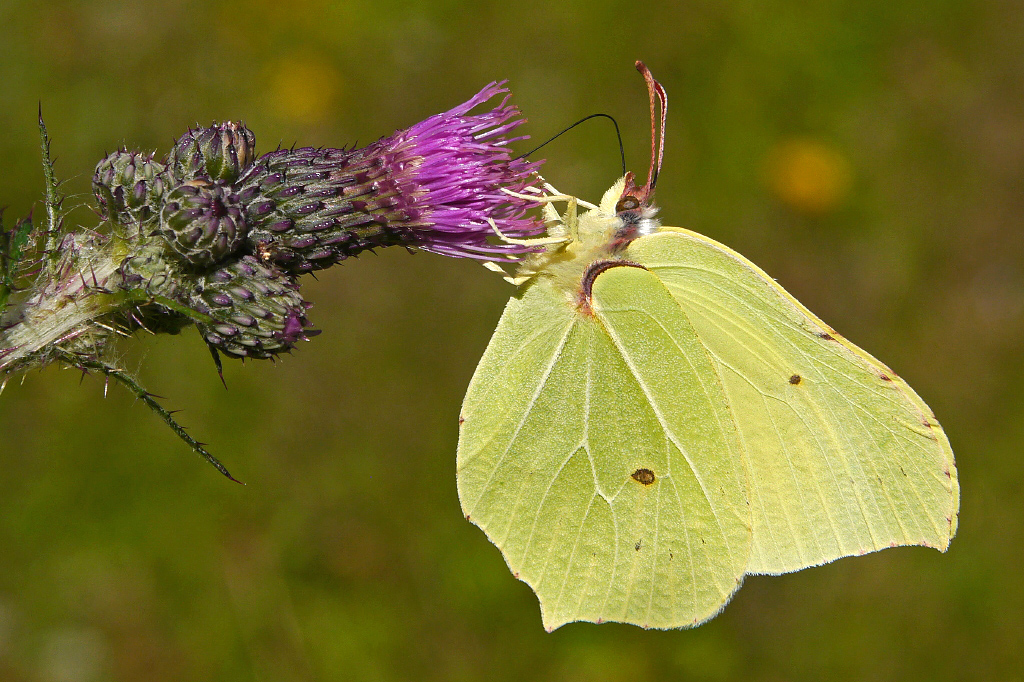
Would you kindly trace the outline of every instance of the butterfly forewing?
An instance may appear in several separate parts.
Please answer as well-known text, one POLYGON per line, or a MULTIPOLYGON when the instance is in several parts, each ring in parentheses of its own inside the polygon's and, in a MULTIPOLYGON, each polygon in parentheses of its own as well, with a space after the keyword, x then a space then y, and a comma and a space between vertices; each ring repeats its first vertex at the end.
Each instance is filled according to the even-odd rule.
POLYGON ((955 530, 959 490, 950 446, 935 417, 910 387, 885 366, 832 331, 748 260, 704 236, 670 227, 664 232, 634 241, 626 256, 645 265, 667 288, 694 327, 697 337, 712 357, 737 426, 748 465, 754 539, 748 573, 781 573, 896 545, 922 545, 945 549, 955 530))
POLYGON ((737 435, 712 363, 667 290, 649 272, 618 266, 597 277, 593 291, 593 314, 581 312, 562 292, 540 281, 510 303, 471 383, 464 405, 459 451, 458 480, 464 511, 500 549, 513 572, 537 591, 548 629, 576 620, 629 622, 648 627, 678 627, 696 624, 716 614, 737 587, 747 561, 751 533, 737 435), (671 367, 687 367, 682 380, 673 380, 671 367))

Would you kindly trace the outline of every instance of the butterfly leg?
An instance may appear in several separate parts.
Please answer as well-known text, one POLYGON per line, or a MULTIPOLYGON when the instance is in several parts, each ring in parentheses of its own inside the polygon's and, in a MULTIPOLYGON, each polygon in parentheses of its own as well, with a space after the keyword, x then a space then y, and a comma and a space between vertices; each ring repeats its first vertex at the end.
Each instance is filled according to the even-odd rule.
MULTIPOLYGON (((516 192, 502 187, 503 192, 514 197, 530 201, 548 204, 560 201, 565 201, 570 204, 573 208, 578 205, 591 210, 598 209, 597 205, 567 194, 561 193, 549 183, 544 182, 543 187, 547 193, 540 196, 516 192)), ((529 188, 538 191, 536 188, 529 188)))
POLYGON ((544 188, 549 194, 538 196, 519 193, 506 189, 501 190, 511 196, 522 199, 545 204, 545 217, 547 222, 553 224, 548 233, 556 233, 550 238, 557 239, 564 243, 578 240, 578 207, 582 206, 590 210, 598 209, 596 205, 571 195, 561 193, 548 183, 544 183, 544 188), (564 215, 560 215, 552 207, 554 202, 564 201, 568 204, 564 215), (564 226, 566 237, 559 234, 560 230, 554 229, 559 225, 564 226))
POLYGON ((518 286, 526 281, 528 278, 512 276, 498 264, 492 261, 485 261, 481 263, 486 269, 501 275, 503 280, 515 286, 518 286))
POLYGON ((492 218, 487 218, 488 222, 495 233, 503 242, 516 245, 527 246, 539 246, 565 243, 571 240, 570 238, 561 236, 540 237, 521 239, 510 237, 501 232, 492 218))
MULTIPOLYGON (((500 231, 493 219, 487 218, 488 222, 496 235, 503 241, 507 243, 524 246, 538 246, 564 244, 572 240, 569 236, 555 236, 520 239, 509 237, 500 231)), ((523 284, 531 278, 533 274, 512 277, 498 264, 492 261, 486 261, 481 264, 487 269, 502 275, 504 280, 516 286, 523 284)))

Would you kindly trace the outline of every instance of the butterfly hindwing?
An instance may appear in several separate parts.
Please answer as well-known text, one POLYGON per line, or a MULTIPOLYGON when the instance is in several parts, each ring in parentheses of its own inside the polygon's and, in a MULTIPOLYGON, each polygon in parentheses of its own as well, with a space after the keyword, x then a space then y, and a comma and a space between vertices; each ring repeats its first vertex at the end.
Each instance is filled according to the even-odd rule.
POLYGON ((748 464, 754 538, 748 573, 781 573, 896 545, 922 545, 945 549, 955 531, 959 491, 951 449, 945 435, 931 411, 904 381, 881 363, 834 332, 749 261, 713 240, 679 228, 663 228, 663 232, 632 242, 627 257, 645 265, 673 295, 713 359, 739 431, 748 464))

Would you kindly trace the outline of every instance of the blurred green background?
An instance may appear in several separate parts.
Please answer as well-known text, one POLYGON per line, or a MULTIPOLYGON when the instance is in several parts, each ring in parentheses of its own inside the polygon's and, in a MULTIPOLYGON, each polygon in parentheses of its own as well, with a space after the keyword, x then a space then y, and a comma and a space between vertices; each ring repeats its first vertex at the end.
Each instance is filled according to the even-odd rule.
MULTIPOLYGON (((536 141, 593 112, 611 113, 623 127, 629 166, 646 171, 649 127, 646 94, 632 61, 643 58, 671 95, 666 160, 657 195, 666 223, 688 226, 730 245, 762 266, 823 319, 901 373, 932 406, 953 442, 963 489, 960 531, 947 555, 921 548, 895 549, 778 578, 752 577, 720 617, 694 631, 647 632, 629 626, 577 624, 546 634, 531 590, 510 576, 498 552, 460 513, 453 474, 460 399, 511 288, 476 264, 393 249, 347 262, 302 285, 323 335, 277 364, 226 362, 226 393, 197 334, 124 343, 122 360, 248 485, 234 485, 198 459, 143 407, 116 386, 104 400, 102 380, 50 367, 0 395, 0 681, 201 680, 609 680, 1024 679, 1024 477, 1021 466, 1024 432, 1024 15, 1017 0, 929 0, 605 2, 353 2, 256 0, 1 2, 0 6, 0 154, 7 218, 26 214, 43 189, 34 116, 41 101, 70 206, 87 203, 93 164, 120 144, 163 152, 190 123, 242 118, 256 134, 258 147, 365 143, 460 103, 492 79, 508 78, 536 141)), ((588 123, 544 149, 546 177, 562 190, 593 200, 619 175, 617 145, 606 121, 588 123)))

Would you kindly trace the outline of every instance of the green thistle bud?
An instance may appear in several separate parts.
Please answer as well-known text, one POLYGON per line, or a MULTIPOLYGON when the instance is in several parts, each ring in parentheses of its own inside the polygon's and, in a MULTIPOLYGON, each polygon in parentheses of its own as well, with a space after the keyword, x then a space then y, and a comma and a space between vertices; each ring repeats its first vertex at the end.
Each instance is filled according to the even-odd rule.
POLYGON ((232 183, 254 162, 255 137, 252 132, 240 123, 226 122, 199 129, 191 129, 176 142, 167 159, 171 174, 179 181, 186 181, 201 177, 232 183))
POLYGON ((103 218, 125 224, 143 224, 152 220, 159 212, 159 205, 166 188, 165 165, 153 160, 153 155, 122 150, 111 154, 98 163, 93 178, 93 190, 103 218))
POLYGON ((161 216, 159 231, 178 255, 194 266, 201 268, 212 266, 237 251, 244 242, 247 232, 246 225, 238 199, 229 186, 199 178, 189 181, 168 192, 161 216))
POLYGON ((125 258, 120 265, 119 272, 122 282, 122 288, 144 290, 148 295, 175 298, 180 290, 179 276, 176 272, 165 244, 160 239, 143 246, 125 258))
MULTIPOLYGON (((143 290, 151 297, 177 298, 182 289, 179 275, 175 270, 166 246, 161 239, 143 246, 138 251, 123 259, 119 269, 123 289, 143 290)), ((121 316, 119 322, 124 328, 132 329, 141 327, 155 333, 165 333, 176 334, 191 323, 191 318, 173 311, 157 303, 146 303, 121 316)))
POLYGON ((297 282, 275 268, 265 266, 252 256, 245 257, 201 278, 196 286, 191 305, 194 309, 215 319, 215 324, 198 323, 201 334, 210 346, 230 356, 265 359, 293 348, 298 340, 317 335, 319 331, 310 329, 305 312, 311 305, 301 298, 297 282))

